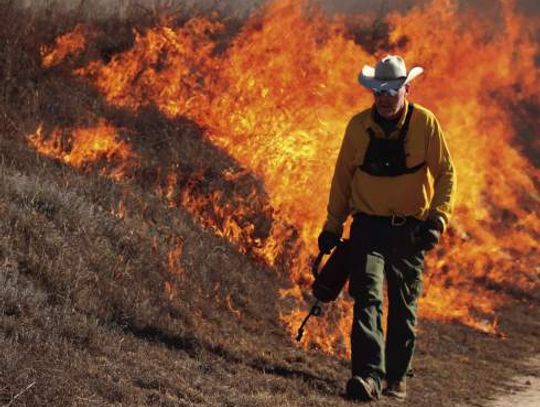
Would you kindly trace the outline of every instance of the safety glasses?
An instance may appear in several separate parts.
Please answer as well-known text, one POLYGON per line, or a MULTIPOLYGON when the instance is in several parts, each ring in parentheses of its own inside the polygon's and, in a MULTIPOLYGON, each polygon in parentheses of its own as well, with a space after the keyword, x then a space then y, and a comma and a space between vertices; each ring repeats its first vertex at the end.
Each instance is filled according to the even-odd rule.
POLYGON ((383 90, 373 91, 374 96, 378 97, 381 96, 394 96, 398 95, 399 91, 399 89, 385 89, 383 90))

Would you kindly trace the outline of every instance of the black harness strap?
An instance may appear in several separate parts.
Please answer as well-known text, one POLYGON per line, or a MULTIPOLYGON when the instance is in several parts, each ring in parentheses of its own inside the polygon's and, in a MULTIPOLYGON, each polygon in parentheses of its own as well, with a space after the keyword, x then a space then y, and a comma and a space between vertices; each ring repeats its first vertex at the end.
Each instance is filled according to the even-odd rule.
POLYGON ((410 103, 408 109, 403 125, 400 130, 398 138, 394 140, 377 138, 373 129, 367 128, 370 141, 365 154, 363 163, 358 167, 363 171, 374 176, 397 176, 415 172, 425 165, 425 161, 411 168, 407 168, 406 164, 405 143, 411 119, 414 109, 414 104, 410 103))
POLYGON ((405 119, 404 123, 401 129, 398 139, 400 142, 404 143, 408 132, 411 119, 414 109, 414 104, 410 102, 409 106, 405 119))
MULTIPOLYGON (((410 121, 414 110, 414 104, 410 102, 408 111, 403 125, 400 132, 399 139, 403 144, 404 146, 406 139, 406 137, 408 133, 410 121)), ((407 168, 407 172, 405 173, 411 173, 415 172, 421 168, 426 164, 425 161, 411 168, 407 168)))

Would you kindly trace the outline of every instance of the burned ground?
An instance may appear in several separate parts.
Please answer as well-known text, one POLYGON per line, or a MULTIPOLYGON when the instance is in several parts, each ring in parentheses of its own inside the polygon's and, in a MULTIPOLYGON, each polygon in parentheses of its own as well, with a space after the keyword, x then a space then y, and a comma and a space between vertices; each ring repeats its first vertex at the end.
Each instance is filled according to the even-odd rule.
MULTIPOLYGON (((281 267, 268 267, 255 253, 243 251, 181 207, 176 206, 149 187, 166 183, 166 169, 181 162, 183 176, 176 180, 178 191, 202 198, 219 189, 230 213, 214 213, 215 207, 204 208, 206 218, 234 215, 236 197, 243 195, 250 211, 246 216, 258 222, 253 234, 244 236, 245 241, 264 239, 273 220, 262 181, 249 172, 232 181, 223 177, 223 170, 241 171, 235 160, 203 139, 199 127, 188 120, 171 120, 150 107, 135 115, 110 106, 91 87, 58 68, 49 71, 41 67, 39 44, 52 41, 58 33, 74 26, 76 16, 52 23, 18 11, 3 1, 1 19, 0 174, 0 403, 15 406, 113 405, 214 406, 350 406, 342 391, 348 376, 348 362, 343 358, 326 355, 315 349, 299 349, 279 319, 279 292, 294 284, 282 271, 290 252, 282 254, 281 267), (109 163, 78 170, 41 155, 29 147, 25 138, 43 122, 45 127, 85 125, 93 116, 105 116, 132 137, 142 163, 120 182, 100 175, 109 163), (259 200, 249 200, 254 189, 259 200)), ((540 352, 537 294, 491 287, 506 293, 509 303, 500 309, 498 335, 488 335, 460 324, 421 320, 417 352, 408 405, 427 406, 481 405, 496 392, 508 391, 510 377, 524 372, 527 358, 540 352)), ((132 35, 125 29, 115 43, 102 45, 110 53, 126 46, 132 35)), ((391 406, 385 399, 376 405, 391 406)), ((330 309, 323 318, 332 318, 330 309)))

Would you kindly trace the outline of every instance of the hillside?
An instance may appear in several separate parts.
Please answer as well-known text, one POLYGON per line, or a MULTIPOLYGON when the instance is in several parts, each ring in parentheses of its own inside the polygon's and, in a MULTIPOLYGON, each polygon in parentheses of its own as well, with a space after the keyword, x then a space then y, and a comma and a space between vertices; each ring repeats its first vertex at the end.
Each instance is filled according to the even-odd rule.
MULTIPOLYGON (((305 348, 297 345, 291 332, 310 304, 309 278, 297 271, 311 258, 302 239, 304 231, 282 214, 291 208, 276 208, 275 186, 221 144, 221 139, 206 136, 217 124, 200 125, 199 116, 173 115, 157 102, 131 109, 139 100, 127 93, 111 100, 98 85, 73 72, 84 68, 91 79, 101 73, 89 60, 105 65, 137 44, 134 27, 142 32, 160 22, 162 17, 135 10, 128 20, 87 21, 75 11, 68 14, 33 14, 5 1, 0 2, 0 341, 0 403, 12 406, 73 406, 108 405, 143 406, 347 406, 343 388, 350 372, 342 339, 316 338, 325 334, 334 338, 349 306, 346 297, 325 309, 320 325, 310 320, 305 348), (61 62, 47 66, 43 58, 65 32, 81 32, 89 43, 81 53, 64 54, 61 62), (114 149, 93 151, 96 156, 78 155, 79 142, 90 134, 108 135, 113 128, 114 149), (277 229, 287 237, 275 242, 277 229), (300 290, 300 299, 286 294, 300 290), (267 250, 275 246, 280 249, 269 255, 267 250)), ((470 307, 473 320, 427 315, 422 318, 409 400, 404 405, 425 406, 483 405, 491 398, 512 388, 511 376, 540 373, 526 361, 540 352, 538 269, 510 276, 478 275, 471 286, 467 280, 444 279, 450 304, 462 289, 462 301, 488 294, 492 302, 500 301, 495 314, 470 307), (484 324, 495 328, 481 331, 484 324)), ((230 20, 216 40, 225 49, 243 22, 230 20)), ((537 265, 537 249, 527 247, 507 261, 537 265)), ((523 226, 522 245, 539 237, 535 219, 523 226)), ((523 194, 524 202, 516 213, 533 213, 539 202, 523 194)), ((194 91, 204 79, 187 76, 186 86, 194 91)), ((536 129, 522 119, 520 125, 531 140, 536 129)), ((201 57, 202 71, 210 76, 215 70, 201 57)), ((181 27, 188 17, 177 13, 174 23, 181 27)), ((459 231, 452 231, 448 242, 458 242, 459 231)), ((434 270, 433 291, 440 285, 434 270)), ((203 50, 206 40, 197 37, 203 50)), ((385 399, 376 405, 391 406, 385 399)), ((504 270, 508 263, 494 263, 504 270)), ((533 143, 527 150, 534 157, 533 143)), ((426 311, 433 304, 426 298, 426 311)), ((456 309, 462 309, 457 296, 456 309)))
MULTIPOLYGON (((343 359, 297 348, 277 321, 276 292, 284 284, 278 276, 252 262, 221 239, 203 230, 179 209, 169 209, 135 187, 120 186, 97 177, 85 176, 41 157, 4 133, 1 144, 1 206, 2 210, 1 277, 1 400, 5 403, 34 383, 13 405, 199 405, 203 406, 348 405, 343 398, 343 385, 349 368, 343 359), (154 248, 156 239, 164 247, 181 244, 182 254, 174 276, 168 270, 167 255, 154 248), (164 287, 167 282, 176 283, 180 291, 171 299, 164 287), (127 212, 121 219, 116 214, 121 201, 127 212)), ((497 391, 505 391, 511 377, 522 372, 526 356, 538 353, 538 302, 520 301, 501 313, 499 328, 507 334, 505 339, 480 333, 462 325, 421 321, 415 376, 411 381, 410 405, 477 405, 497 391)))

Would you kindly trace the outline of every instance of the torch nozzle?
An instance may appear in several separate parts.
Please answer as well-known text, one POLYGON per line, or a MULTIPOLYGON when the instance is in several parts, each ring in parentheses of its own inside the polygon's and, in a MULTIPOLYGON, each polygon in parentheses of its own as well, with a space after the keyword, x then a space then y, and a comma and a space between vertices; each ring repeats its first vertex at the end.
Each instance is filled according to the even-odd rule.
POLYGON ((317 300, 311 308, 309 312, 305 318, 304 319, 298 330, 298 335, 297 333, 296 341, 301 341, 304 332, 304 328, 307 322, 312 315, 317 317, 321 315, 322 311, 320 304, 319 306, 319 301, 317 300))

